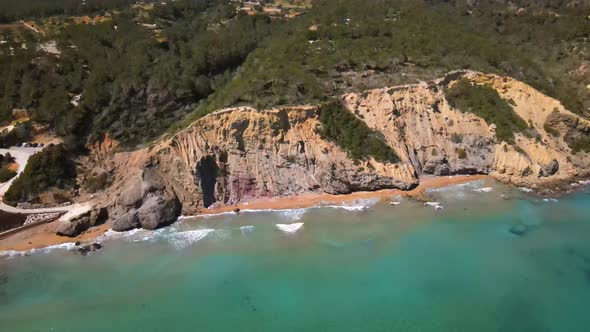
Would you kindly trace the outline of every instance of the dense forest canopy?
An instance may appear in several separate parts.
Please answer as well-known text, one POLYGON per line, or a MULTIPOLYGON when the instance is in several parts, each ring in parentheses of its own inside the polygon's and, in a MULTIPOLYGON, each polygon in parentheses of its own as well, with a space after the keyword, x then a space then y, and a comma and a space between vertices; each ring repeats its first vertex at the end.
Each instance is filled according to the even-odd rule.
MULTIPOLYGON (((452 70, 471 69, 514 77, 561 101, 570 111, 587 116, 590 108, 590 48, 590 7, 585 0, 269 0, 254 6, 227 0, 170 0, 137 2, 129 0, 0 0, 0 24, 0 48, 0 124, 14 124, 14 130, 0 134, 0 146, 9 146, 32 139, 35 128, 41 126, 64 139, 64 144, 44 151, 33 159, 6 197, 8 201, 31 200, 50 187, 66 190, 74 187, 75 169, 72 159, 85 152, 85 147, 107 134, 129 148, 147 143, 221 107, 247 105, 263 108, 289 104, 321 104, 322 134, 338 143, 356 159, 374 158, 390 162, 397 162, 396 154, 369 130, 332 100, 342 93, 435 79, 452 70)), ((511 106, 487 89, 464 84, 446 93, 460 110, 480 113, 486 120, 499 126, 500 140, 511 141, 516 130, 528 133, 527 125, 512 115, 511 106)), ((577 150, 587 150, 590 145, 585 138, 571 145, 577 150)))
POLYGON ((118 8, 124 8, 125 6, 135 2, 134 0, 20 0, 16 1, 12 0, 0 0, 0 23, 7 23, 22 19, 27 19, 40 18, 55 15, 76 15, 94 13, 106 10, 118 8))
POLYGON ((590 107, 588 41, 590 30, 588 7, 577 1, 473 1, 335 0, 313 1, 305 14, 292 18, 272 17, 263 10, 248 14, 240 9, 241 3, 224 0, 183 0, 133 4, 123 0, 109 0, 63 1, 26 0, 16 3, 0 0, 1 12, 11 20, 35 17, 41 27, 50 14, 67 22, 71 15, 102 12, 106 18, 87 24, 52 24, 45 35, 19 29, 17 40, 0 28, 0 70, 4 78, 0 83, 0 122, 10 122, 12 109, 28 109, 34 122, 48 125, 77 151, 107 133, 129 147, 144 143, 220 107, 245 104, 262 107, 290 104, 321 103, 340 93, 436 78, 451 70, 466 68, 513 76, 558 99, 571 111, 584 115, 590 107), (49 52, 41 46, 53 42, 60 53, 49 52))
POLYGON ((183 1, 168 5, 155 5, 149 20, 163 22, 165 43, 158 41, 150 30, 134 21, 133 11, 124 12, 107 21, 95 24, 66 25, 53 36, 61 53, 57 56, 46 55, 34 47, 14 47, 16 54, 5 52, 0 57, 0 71, 8 78, 0 83, 0 120, 7 120, 13 108, 24 108, 32 110, 32 120, 50 124, 57 134, 67 137, 70 142, 86 143, 86 139, 93 140, 107 132, 113 137, 130 144, 138 144, 155 137, 192 110, 197 104, 225 82, 246 57, 271 30, 270 18, 263 16, 237 16, 235 9, 224 2, 208 1, 183 1), (76 107, 72 103, 72 97, 80 95, 80 103, 76 107), (212 24, 219 24, 213 30, 212 24))

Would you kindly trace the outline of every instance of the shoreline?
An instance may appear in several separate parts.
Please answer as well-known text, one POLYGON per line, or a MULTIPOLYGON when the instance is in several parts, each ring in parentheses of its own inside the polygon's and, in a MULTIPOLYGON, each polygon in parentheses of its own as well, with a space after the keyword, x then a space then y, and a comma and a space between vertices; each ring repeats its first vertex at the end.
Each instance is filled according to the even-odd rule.
POLYGON ((427 177, 421 178, 418 186, 411 190, 406 191, 398 189, 385 189, 374 191, 360 191, 347 194, 336 195, 324 193, 309 193, 287 197, 263 198, 237 204, 223 206, 207 209, 196 215, 192 216, 180 216, 184 219, 202 216, 233 212, 237 207, 241 210, 282 210, 314 207, 322 203, 343 203, 361 199, 371 199, 375 198, 382 199, 390 198, 397 195, 411 198, 422 201, 426 201, 426 190, 433 189, 456 185, 480 180, 493 179, 490 175, 458 175, 457 176, 427 177))
MULTIPOLYGON (((208 215, 232 212, 237 208, 244 210, 271 210, 309 208, 326 202, 339 204, 360 199, 369 199, 376 198, 382 200, 398 195, 419 200, 426 200, 426 190, 457 185, 480 180, 493 179, 490 175, 457 175, 458 176, 428 177, 421 178, 418 186, 408 191, 397 189, 386 189, 375 191, 366 191, 354 192, 349 194, 335 195, 324 193, 310 193, 287 197, 263 198, 241 203, 234 205, 228 205, 205 210, 195 216, 180 216, 178 220, 208 215)), ((72 238, 55 235, 59 222, 53 222, 15 234, 0 241, 0 251, 26 251, 34 249, 39 249, 66 243, 81 242, 88 242, 103 234, 110 228, 109 224, 105 224, 92 228, 78 236, 72 238)))

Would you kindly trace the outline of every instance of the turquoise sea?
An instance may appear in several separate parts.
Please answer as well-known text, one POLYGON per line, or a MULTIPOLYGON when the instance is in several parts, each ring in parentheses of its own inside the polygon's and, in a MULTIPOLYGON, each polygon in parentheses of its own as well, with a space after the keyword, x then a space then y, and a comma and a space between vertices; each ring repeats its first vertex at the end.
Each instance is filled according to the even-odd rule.
POLYGON ((430 192, 445 209, 437 210, 418 202, 402 199, 399 206, 391 206, 386 202, 358 201, 342 206, 279 211, 244 212, 237 216, 229 214, 205 218, 189 218, 156 232, 138 231, 121 234, 109 233, 101 239, 104 249, 84 257, 63 247, 40 250, 26 256, 21 253, 5 252, 0 260, 0 331, 300 331, 515 332, 590 332, 590 193, 587 189, 565 197, 543 200, 514 188, 488 182, 474 182, 430 192), (517 235, 510 232, 514 226, 523 234, 517 235))

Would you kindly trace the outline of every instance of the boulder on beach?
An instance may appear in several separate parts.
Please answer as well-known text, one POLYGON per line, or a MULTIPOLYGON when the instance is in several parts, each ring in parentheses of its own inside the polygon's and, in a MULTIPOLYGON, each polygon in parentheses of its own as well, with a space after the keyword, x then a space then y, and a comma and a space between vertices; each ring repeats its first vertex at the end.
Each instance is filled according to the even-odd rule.
POLYGON ((60 236, 75 237, 85 231, 90 227, 91 223, 90 212, 89 212, 82 215, 71 220, 62 222, 59 226, 56 234, 60 236))
POLYGON ((82 214, 81 215, 71 219, 72 220, 63 221, 58 228, 56 234, 60 236, 75 237, 79 235, 90 228, 104 223, 108 218, 108 213, 106 208, 98 208, 82 214))
POLYGON ((118 218, 113 222, 112 229, 118 232, 128 231, 140 227, 141 225, 137 217, 137 211, 134 209, 132 209, 127 212, 118 218))
POLYGON ((171 224, 176 220, 180 212, 181 206, 177 198, 173 196, 152 196, 147 198, 137 211, 137 218, 138 218, 142 228, 152 230, 171 224))

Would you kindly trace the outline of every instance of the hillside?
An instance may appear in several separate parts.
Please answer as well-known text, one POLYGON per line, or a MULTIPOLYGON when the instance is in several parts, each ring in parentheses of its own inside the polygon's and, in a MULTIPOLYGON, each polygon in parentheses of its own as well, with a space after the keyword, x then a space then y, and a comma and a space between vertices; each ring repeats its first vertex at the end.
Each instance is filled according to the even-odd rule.
MULTIPOLYGON (((247 132, 254 121, 266 121, 278 131, 305 126, 294 133, 308 159, 288 155, 289 163, 271 159, 286 152, 276 147, 284 142, 265 138, 266 130, 257 134, 261 142, 240 142, 242 151, 252 151, 255 144, 268 154, 244 161, 246 184, 232 179, 237 189, 223 189, 228 199, 212 199, 211 188, 207 189, 208 202, 232 202, 260 195, 260 190, 273 195, 319 190, 336 193, 390 187, 411 188, 421 174, 495 173, 509 182, 533 183, 572 177, 561 172, 575 172, 578 155, 586 153, 590 144, 585 125, 590 107, 589 8, 587 1, 459 1, 351 0, 297 1, 290 5, 270 1, 255 5, 222 0, 187 0, 135 3, 122 0, 96 1, 80 6, 57 2, 49 6, 0 3, 8 24, 0 26, 0 122, 11 130, 0 134, 0 145, 9 146, 34 140, 40 134, 55 137, 63 147, 44 151, 32 161, 54 160, 50 167, 29 171, 9 190, 9 199, 34 202, 77 200, 125 180, 97 160, 96 147, 116 146, 113 152, 144 150, 176 137, 180 154, 195 153, 193 139, 181 140, 179 134, 195 130, 194 136, 219 135, 205 146, 226 146, 227 130, 222 123, 231 123, 247 132), (473 76, 452 86, 437 80, 456 70, 487 73, 517 81, 551 101, 552 108, 519 94, 509 95, 497 84, 473 86, 473 76), (424 119, 403 116, 402 107, 391 122, 386 114, 374 115, 387 110, 381 103, 394 97, 403 86, 412 87, 427 104, 411 104, 409 115, 421 108, 424 119), (301 182, 293 186, 269 175, 278 166, 282 178, 296 177, 301 182), (246 119, 227 119, 219 109, 244 109, 236 116, 246 119), (477 118, 481 128, 473 122, 464 133, 457 123, 477 118), (335 176, 304 176, 319 169, 335 176), (298 174, 288 173, 299 163, 306 165, 298 174), (322 151, 306 146, 305 142, 316 142, 322 151), (458 114, 439 116, 448 109, 458 110, 458 114), (535 109, 522 113, 526 104, 537 105, 535 109), (546 149, 562 151, 556 154, 538 153, 546 149), (53 174, 67 174, 67 179, 54 179, 53 174), (383 91, 384 87, 394 87, 390 97, 383 91), (95 170, 83 161, 95 159, 95 170), (279 110, 272 118, 265 110, 279 110), (203 127, 192 127, 203 117, 203 127), (485 126, 495 127, 492 134, 485 126)), ((199 189, 181 180, 196 209, 204 205, 199 189)), ((197 161, 190 161, 189 154, 182 158, 194 170, 170 169, 170 173, 193 174, 197 161)), ((212 161, 204 161, 204 173, 225 171, 210 168, 212 161)))
POLYGON ((590 122, 566 110, 561 103, 514 79, 471 71, 457 71, 437 80, 413 85, 395 86, 339 96, 342 106, 398 156, 398 160, 377 160, 372 156, 355 156, 340 139, 326 136, 321 118, 322 106, 283 107, 267 110, 239 107, 217 111, 198 120, 172 137, 155 143, 152 147, 132 152, 115 152, 110 142, 95 146, 91 155, 85 162, 88 168, 87 177, 81 182, 89 182, 97 174, 107 174, 104 188, 94 188, 82 196, 93 194, 108 212, 113 228, 119 231, 139 227, 151 229, 173 222, 179 214, 194 214, 204 208, 241 202, 264 197, 277 197, 308 193, 324 193, 341 194, 362 190, 370 191, 388 188, 410 189, 417 185, 421 175, 488 174, 501 181, 528 187, 554 189, 569 181, 589 176, 590 146, 586 145, 583 151, 573 151, 572 144, 590 133, 590 122), (495 95, 508 102, 513 116, 525 122, 527 127, 510 141, 497 136, 500 128, 469 110, 454 108, 448 101, 449 91, 466 81, 474 89, 489 89, 494 93, 484 95, 492 102, 495 95))

